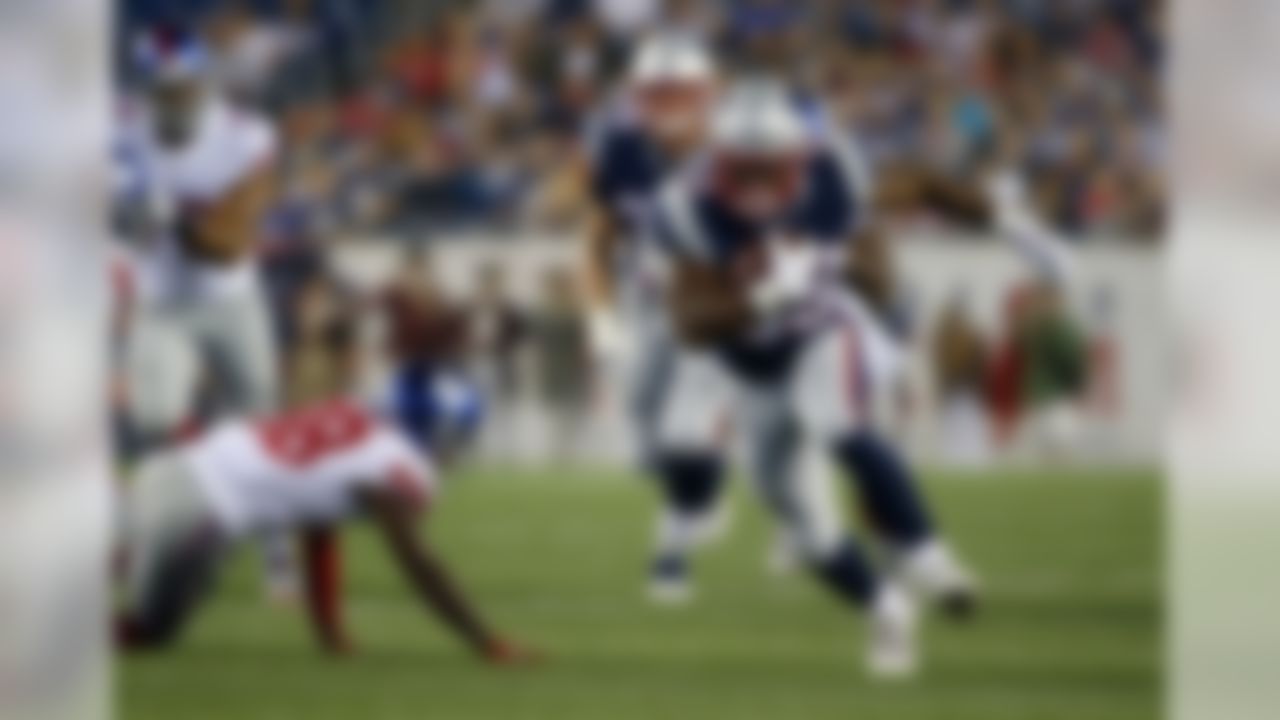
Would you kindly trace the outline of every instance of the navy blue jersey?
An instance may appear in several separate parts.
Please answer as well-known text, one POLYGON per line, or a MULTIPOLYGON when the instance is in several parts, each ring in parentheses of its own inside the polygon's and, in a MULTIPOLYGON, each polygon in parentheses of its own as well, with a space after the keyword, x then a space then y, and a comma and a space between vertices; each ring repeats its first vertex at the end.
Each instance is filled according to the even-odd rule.
POLYGON ((642 329, 643 334, 667 335, 667 321, 660 302, 661 282, 652 269, 652 253, 644 231, 646 219, 657 191, 679 165, 642 126, 635 108, 623 98, 609 105, 593 124, 588 141, 590 153, 589 179, 591 192, 596 202, 611 215, 622 242, 617 245, 612 261, 615 274, 619 282, 619 302, 642 329))
POLYGON ((800 198, 781 216, 763 223, 740 217, 711 193, 705 178, 705 168, 698 163, 664 186, 653 207, 650 222, 654 238, 671 254, 705 262, 730 263, 741 250, 767 237, 781 235, 801 238, 824 245, 834 246, 843 244, 856 232, 866 212, 859 180, 849 162, 833 149, 822 147, 809 159, 800 198))
MULTIPOLYGON (((696 261, 730 268, 737 264, 741 253, 769 238, 781 236, 802 239, 829 250, 834 263, 843 258, 845 244, 857 231, 867 211, 862 171, 848 146, 823 140, 810 158, 800 199, 786 212, 766 224, 739 217, 710 191, 704 163, 697 163, 666 183, 656 197, 650 218, 650 235, 658 246, 675 261, 696 261)), ((774 377, 787 371, 794 356, 812 330, 826 322, 826 313, 815 305, 789 317, 749 331, 724 343, 718 350, 738 373, 751 377, 774 377)))
POLYGON ((598 124, 590 141, 591 151, 590 180, 592 194, 596 201, 611 211, 615 217, 627 225, 634 225, 645 204, 676 164, 625 108, 608 113, 598 124))

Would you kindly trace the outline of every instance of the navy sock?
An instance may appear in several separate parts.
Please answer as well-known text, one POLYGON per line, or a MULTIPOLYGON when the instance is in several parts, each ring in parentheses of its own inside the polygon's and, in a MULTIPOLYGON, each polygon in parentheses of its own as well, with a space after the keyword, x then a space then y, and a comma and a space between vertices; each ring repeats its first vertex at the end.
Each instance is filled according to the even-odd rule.
POLYGON ((853 541, 847 539, 833 555, 813 566, 814 571, 825 584, 845 601, 860 607, 866 607, 871 603, 877 585, 875 576, 859 548, 853 541))
POLYGON ((687 559, 683 556, 672 554, 662 554, 655 558, 650 570, 652 575, 658 578, 673 579, 681 578, 686 574, 688 567, 687 559))
POLYGON ((691 514, 701 513, 712 506, 720 491, 723 481, 723 462, 714 454, 687 452, 670 452, 656 458, 655 467, 669 507, 691 514))
POLYGON ((933 525, 912 473, 896 449, 868 429, 847 436, 835 444, 835 454, 857 485, 864 504, 880 532, 896 544, 909 545, 925 540, 933 534, 933 525))

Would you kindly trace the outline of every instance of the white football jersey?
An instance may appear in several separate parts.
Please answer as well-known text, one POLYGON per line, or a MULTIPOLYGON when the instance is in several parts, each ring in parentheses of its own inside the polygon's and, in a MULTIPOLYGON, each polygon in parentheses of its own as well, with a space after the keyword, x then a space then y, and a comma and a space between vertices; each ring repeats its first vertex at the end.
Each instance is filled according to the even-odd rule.
MULTIPOLYGON (((175 217, 185 209, 215 202, 270 160, 276 152, 276 131, 267 119, 234 106, 212 95, 202 108, 193 140, 182 148, 169 148, 155 140, 149 108, 142 104, 126 105, 120 126, 122 135, 117 150, 117 184, 145 197, 147 203, 175 217)), ((253 289, 255 282, 252 256, 230 265, 212 265, 186 256, 170 236, 147 239, 155 242, 146 260, 139 290, 144 299, 220 296, 253 289)))
POLYGON ((424 507, 436 488, 435 471, 427 458, 404 434, 352 401, 338 400, 256 420, 233 420, 217 426, 186 450, 187 459, 224 529, 234 535, 272 528, 295 528, 311 524, 329 524, 352 516, 359 510, 358 499, 361 489, 383 486, 403 495, 406 502, 424 507))

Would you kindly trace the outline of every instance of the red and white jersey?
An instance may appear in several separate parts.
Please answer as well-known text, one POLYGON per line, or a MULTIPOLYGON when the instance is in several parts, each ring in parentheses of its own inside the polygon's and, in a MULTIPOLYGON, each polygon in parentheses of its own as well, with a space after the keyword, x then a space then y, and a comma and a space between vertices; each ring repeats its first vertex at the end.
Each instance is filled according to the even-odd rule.
MULTIPOLYGON (((181 148, 171 148, 156 140, 151 113, 145 103, 126 104, 121 121, 117 164, 120 184, 134 186, 132 191, 143 196, 158 214, 179 217, 185 209, 214 203, 273 159, 278 144, 275 129, 266 118, 244 110, 212 95, 203 104, 192 140, 181 148)), ((154 242, 146 263, 139 292, 147 299, 163 299, 177 293, 197 297, 222 296, 254 288, 252 256, 232 265, 214 265, 191 259, 176 246, 172 237, 152 238, 154 242)))
POLYGON ((231 420, 212 429, 186 450, 187 459, 224 529, 234 535, 270 528, 294 528, 310 524, 328 524, 353 516, 358 510, 360 490, 382 486, 402 495, 407 503, 424 507, 436 488, 434 468, 418 448, 398 430, 352 401, 337 400, 256 420, 231 420))

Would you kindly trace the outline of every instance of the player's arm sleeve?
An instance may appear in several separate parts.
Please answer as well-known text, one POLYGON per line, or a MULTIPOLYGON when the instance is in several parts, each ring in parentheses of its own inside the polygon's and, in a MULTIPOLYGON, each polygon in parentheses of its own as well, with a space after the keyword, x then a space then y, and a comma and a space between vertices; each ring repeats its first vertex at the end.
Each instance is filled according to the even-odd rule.
POLYGON ((619 240, 619 224, 615 209, 621 188, 617 177, 610 171, 610 159, 614 150, 614 140, 604 127, 604 123, 598 119, 589 126, 583 143, 585 160, 581 177, 593 206, 584 233, 584 268, 587 299, 593 308, 612 305, 616 286, 614 261, 619 240))
POLYGON ((870 174, 853 142, 831 137, 826 144, 826 152, 820 157, 810 221, 812 230, 816 236, 822 276, 851 278, 857 275, 860 247, 865 243, 874 242, 879 232, 879 224, 874 212, 870 174))

